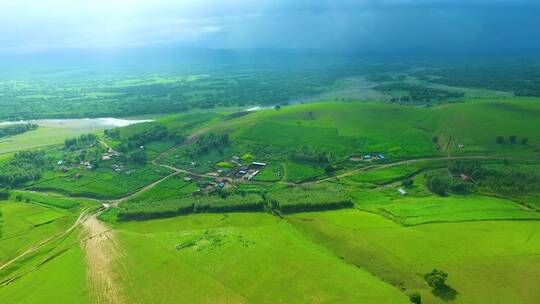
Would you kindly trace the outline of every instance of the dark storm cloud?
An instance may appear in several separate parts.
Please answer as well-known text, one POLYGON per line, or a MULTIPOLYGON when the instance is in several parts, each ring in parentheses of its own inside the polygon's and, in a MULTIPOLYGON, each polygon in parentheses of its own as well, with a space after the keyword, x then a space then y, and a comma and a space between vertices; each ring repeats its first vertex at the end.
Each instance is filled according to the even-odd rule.
POLYGON ((298 0, 238 0, 234 1, 202 0, 195 1, 153 0, 51 0, 47 1, 29 0, 0 2, 0 49, 6 52, 22 52, 49 49, 78 48, 121 48, 171 45, 193 47, 236 48, 263 48, 267 47, 304 49, 377 50, 425 48, 435 50, 473 49, 478 50, 502 50, 507 49, 534 50, 540 46, 540 30, 536 20, 540 14, 540 1, 522 0, 507 1, 499 0, 355 0, 322 0, 318 1, 298 0))

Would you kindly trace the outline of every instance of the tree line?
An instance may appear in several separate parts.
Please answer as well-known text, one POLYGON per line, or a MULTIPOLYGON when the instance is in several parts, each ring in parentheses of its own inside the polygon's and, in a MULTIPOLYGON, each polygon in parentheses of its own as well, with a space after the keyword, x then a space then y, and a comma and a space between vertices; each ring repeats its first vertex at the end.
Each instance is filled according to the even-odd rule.
POLYGON ((23 124, 19 124, 9 125, 5 127, 0 128, 0 138, 10 136, 21 134, 25 133, 29 131, 36 130, 38 127, 38 125, 33 123, 27 123, 23 124))
POLYGON ((47 162, 44 151, 23 151, 21 152, 17 152, 12 159, 7 162, 0 164, 0 184, 7 187, 13 187, 18 186, 30 181, 40 179, 43 171, 45 169, 47 162))

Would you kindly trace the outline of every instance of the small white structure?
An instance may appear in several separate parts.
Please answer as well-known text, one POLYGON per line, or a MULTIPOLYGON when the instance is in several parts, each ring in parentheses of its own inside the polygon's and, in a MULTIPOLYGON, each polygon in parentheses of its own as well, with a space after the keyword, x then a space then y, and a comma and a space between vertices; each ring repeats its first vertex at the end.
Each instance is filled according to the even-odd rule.
POLYGON ((403 188, 399 188, 398 191, 402 196, 408 195, 407 194, 407 193, 403 188))

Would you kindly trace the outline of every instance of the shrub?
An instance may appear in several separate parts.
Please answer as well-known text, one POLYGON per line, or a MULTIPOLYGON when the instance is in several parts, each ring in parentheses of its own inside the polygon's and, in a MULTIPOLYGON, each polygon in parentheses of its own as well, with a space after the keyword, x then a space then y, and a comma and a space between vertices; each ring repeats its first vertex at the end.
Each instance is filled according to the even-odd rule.
POLYGON ((422 303, 421 296, 418 292, 414 292, 409 295, 409 299, 411 303, 417 304, 421 304, 422 303))
POLYGON ((448 274, 443 271, 437 269, 433 269, 431 272, 424 275, 425 280, 428 284, 431 287, 435 290, 441 290, 445 288, 446 286, 446 281, 448 277, 448 274))

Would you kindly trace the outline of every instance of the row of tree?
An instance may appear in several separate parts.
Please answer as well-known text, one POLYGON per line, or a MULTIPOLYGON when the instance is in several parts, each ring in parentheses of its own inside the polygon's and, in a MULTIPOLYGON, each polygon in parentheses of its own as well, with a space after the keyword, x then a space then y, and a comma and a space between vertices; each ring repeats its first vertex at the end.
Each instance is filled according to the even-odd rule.
POLYGON ((76 138, 69 138, 64 141, 64 144, 65 148, 72 149, 76 149, 93 144, 97 143, 98 139, 97 135, 90 133, 88 134, 84 134, 76 138))
POLYGON ((32 130, 36 130, 38 127, 38 125, 33 123, 26 123, 24 124, 18 124, 10 125, 0 128, 0 138, 8 136, 11 136, 21 134, 32 130))
POLYGON ((519 142, 520 143, 523 145, 527 145, 529 140, 527 137, 521 137, 518 142, 518 137, 514 135, 512 135, 507 137, 507 139, 503 136, 497 136, 496 138, 496 142, 499 144, 504 144, 506 143, 515 144, 519 142))

